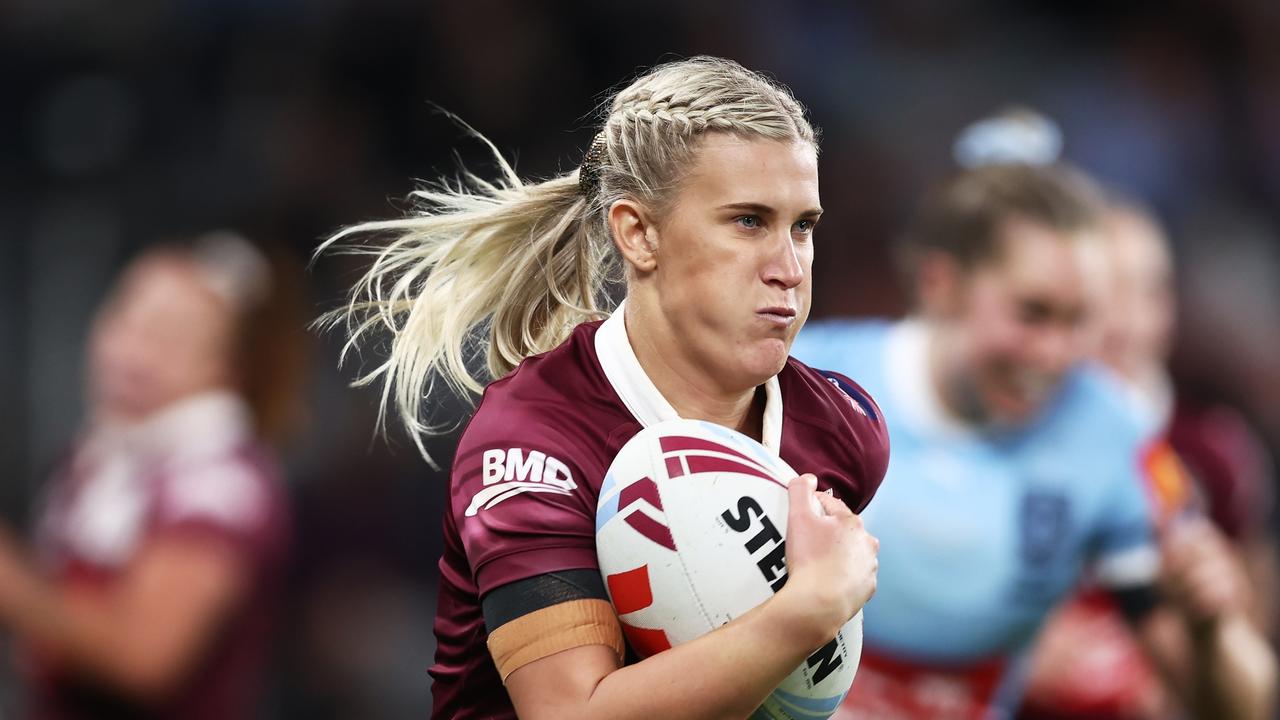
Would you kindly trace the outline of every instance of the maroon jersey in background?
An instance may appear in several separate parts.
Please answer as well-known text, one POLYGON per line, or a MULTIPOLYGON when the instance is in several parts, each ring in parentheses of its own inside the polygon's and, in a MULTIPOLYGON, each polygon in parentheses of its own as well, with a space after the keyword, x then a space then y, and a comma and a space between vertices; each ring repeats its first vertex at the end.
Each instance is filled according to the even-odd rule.
POLYGON ((1274 478, 1264 444, 1237 410, 1224 405, 1198 401, 1179 395, 1167 432, 1168 441, 1190 474, 1203 498, 1206 511, 1217 526, 1235 542, 1266 534, 1274 503, 1274 478))
POLYGON ((249 569, 248 593, 230 613, 191 676, 163 707, 143 707, 105 685, 41 656, 39 648, 31 648, 29 716, 43 720, 82 718, 241 718, 255 715, 286 557, 289 531, 287 507, 275 458, 254 440, 247 408, 238 397, 220 392, 187 399, 126 431, 93 433, 81 443, 51 485, 39 522, 38 544, 45 572, 67 592, 85 595, 108 592, 146 542, 174 534, 194 534, 231 547, 249 569))
MULTIPOLYGON (((545 354, 527 359, 510 375, 489 386, 458 447, 450 482, 451 512, 446 515, 436 633, 438 644, 432 675, 435 719, 516 718, 488 649, 480 598, 507 583, 551 572, 578 569, 598 569, 595 548, 595 510, 604 473, 623 444, 644 427, 678 416, 645 374, 629 345, 620 308, 608 321, 580 324, 565 343, 545 354)), ((815 371, 790 358, 780 373, 767 382, 762 441, 799 472, 815 473, 820 489, 830 488, 851 508, 860 511, 873 496, 888 463, 888 435, 878 408, 860 388, 844 377, 815 371)))

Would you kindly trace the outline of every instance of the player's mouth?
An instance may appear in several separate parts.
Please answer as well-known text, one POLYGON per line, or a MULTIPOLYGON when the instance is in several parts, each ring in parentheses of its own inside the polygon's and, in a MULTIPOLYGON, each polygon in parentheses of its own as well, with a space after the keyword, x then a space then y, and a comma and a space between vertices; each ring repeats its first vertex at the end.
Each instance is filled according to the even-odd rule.
POLYGON ((797 311, 793 308, 782 306, 773 306, 764 308, 757 310, 757 316, 772 325, 781 328, 786 328, 791 326, 795 322, 797 315, 797 311))
POLYGON ((1060 379, 1057 375, 1023 369, 1010 371, 1000 379, 998 387, 1003 400, 1004 410, 1021 419, 1037 411, 1050 399, 1058 387, 1060 379))
POLYGON ((1018 394, 1029 403, 1036 404, 1044 402, 1056 388, 1058 381, 1058 377, 1052 374, 1027 370, 1022 370, 1014 373, 1010 379, 1013 387, 1018 394))

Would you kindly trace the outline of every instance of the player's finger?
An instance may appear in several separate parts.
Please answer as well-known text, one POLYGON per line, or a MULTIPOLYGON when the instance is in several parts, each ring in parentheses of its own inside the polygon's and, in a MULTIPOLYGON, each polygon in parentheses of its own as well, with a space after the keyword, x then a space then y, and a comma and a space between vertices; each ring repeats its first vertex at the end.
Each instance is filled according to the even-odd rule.
POLYGON ((1204 608, 1220 611, 1236 604, 1241 598, 1243 589, 1239 584, 1232 569, 1224 565, 1212 566, 1208 565, 1191 574, 1189 589, 1197 604, 1204 608))
POLYGON ((789 507, 789 514, 792 519, 804 510, 809 510, 812 514, 812 500, 816 487, 816 476, 806 473, 792 480, 788 485, 789 507))
POLYGON ((852 511, 841 501, 837 499, 831 494, 826 492, 816 493, 816 497, 826 515, 836 517, 848 517, 853 515, 852 511))
POLYGON ((1172 576, 1181 576, 1188 568, 1194 564, 1193 551, 1193 545, 1185 541, 1185 535, 1173 535, 1164 539, 1161 545, 1162 562, 1166 573, 1172 576))
POLYGON ((1199 518, 1190 518, 1172 525, 1168 532, 1167 544, 1172 552, 1180 556, 1186 556, 1193 561, 1203 555, 1220 551, 1224 548, 1220 533, 1216 529, 1209 521, 1199 518))

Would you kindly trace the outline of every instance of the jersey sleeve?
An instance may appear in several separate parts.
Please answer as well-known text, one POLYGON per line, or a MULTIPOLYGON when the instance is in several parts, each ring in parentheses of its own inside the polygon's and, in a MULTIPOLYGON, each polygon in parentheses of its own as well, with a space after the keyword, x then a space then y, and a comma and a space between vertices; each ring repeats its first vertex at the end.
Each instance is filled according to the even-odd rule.
POLYGON ((780 374, 783 395, 788 398, 787 420, 783 427, 782 457, 798 472, 815 474, 819 488, 833 490, 838 498, 856 512, 861 512, 871 500, 884 478, 889 460, 889 435, 883 414, 869 393, 847 376, 832 371, 812 369, 792 357, 787 372, 780 374))
MULTIPOLYGON (((884 320, 849 319, 819 321, 806 324, 791 346, 790 353, 807 371, 816 375, 833 412, 824 424, 838 447, 833 454, 839 461, 827 479, 850 507, 859 513, 870 502, 882 482, 888 466, 890 445, 886 419, 872 395, 861 383, 872 383, 867 387, 874 387, 881 372, 884 340, 892 326, 884 320)), ((825 478, 819 473, 820 484, 825 478)))
POLYGON ((1100 585, 1114 592, 1153 586, 1159 571, 1159 553, 1155 538, 1156 500, 1153 494, 1160 480, 1154 477, 1149 448, 1140 448, 1132 452, 1132 458, 1109 486, 1109 495, 1103 500, 1103 511, 1093 542, 1093 575, 1100 585))
POLYGON ((171 468, 162 475, 157 486, 157 496, 150 527, 151 535, 175 533, 196 534, 211 536, 240 548, 251 548, 270 520, 272 497, 269 487, 268 470, 248 458, 238 455, 228 455, 195 462, 190 462, 171 468))
POLYGON ((543 419, 504 412, 482 405, 460 443, 450 480, 451 512, 481 597, 502 585, 547 573, 576 569, 598 569, 595 550, 595 500, 589 481, 590 473, 600 471, 585 438, 574 441, 570 432, 543 419))
POLYGON ((819 374, 824 377, 848 399, 848 408, 843 414, 847 424, 847 441, 852 449, 851 460, 857 484, 857 494, 851 498, 854 502, 849 503, 855 512, 861 512, 872 499, 882 482, 887 471, 890 454, 890 442, 888 428, 881 410, 870 394, 850 378, 832 371, 818 370, 819 374))

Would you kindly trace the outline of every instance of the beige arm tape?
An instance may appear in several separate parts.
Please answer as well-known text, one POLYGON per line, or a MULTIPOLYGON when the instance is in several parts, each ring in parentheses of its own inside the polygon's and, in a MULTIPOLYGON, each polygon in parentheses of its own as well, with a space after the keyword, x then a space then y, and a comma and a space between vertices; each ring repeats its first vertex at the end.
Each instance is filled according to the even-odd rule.
POLYGON ((503 681, 518 668, 561 651, 589 645, 604 645, 614 650, 621 664, 625 651, 622 629, 612 606, 603 599, 578 599, 546 607, 515 619, 501 626, 489 635, 488 647, 503 681))

